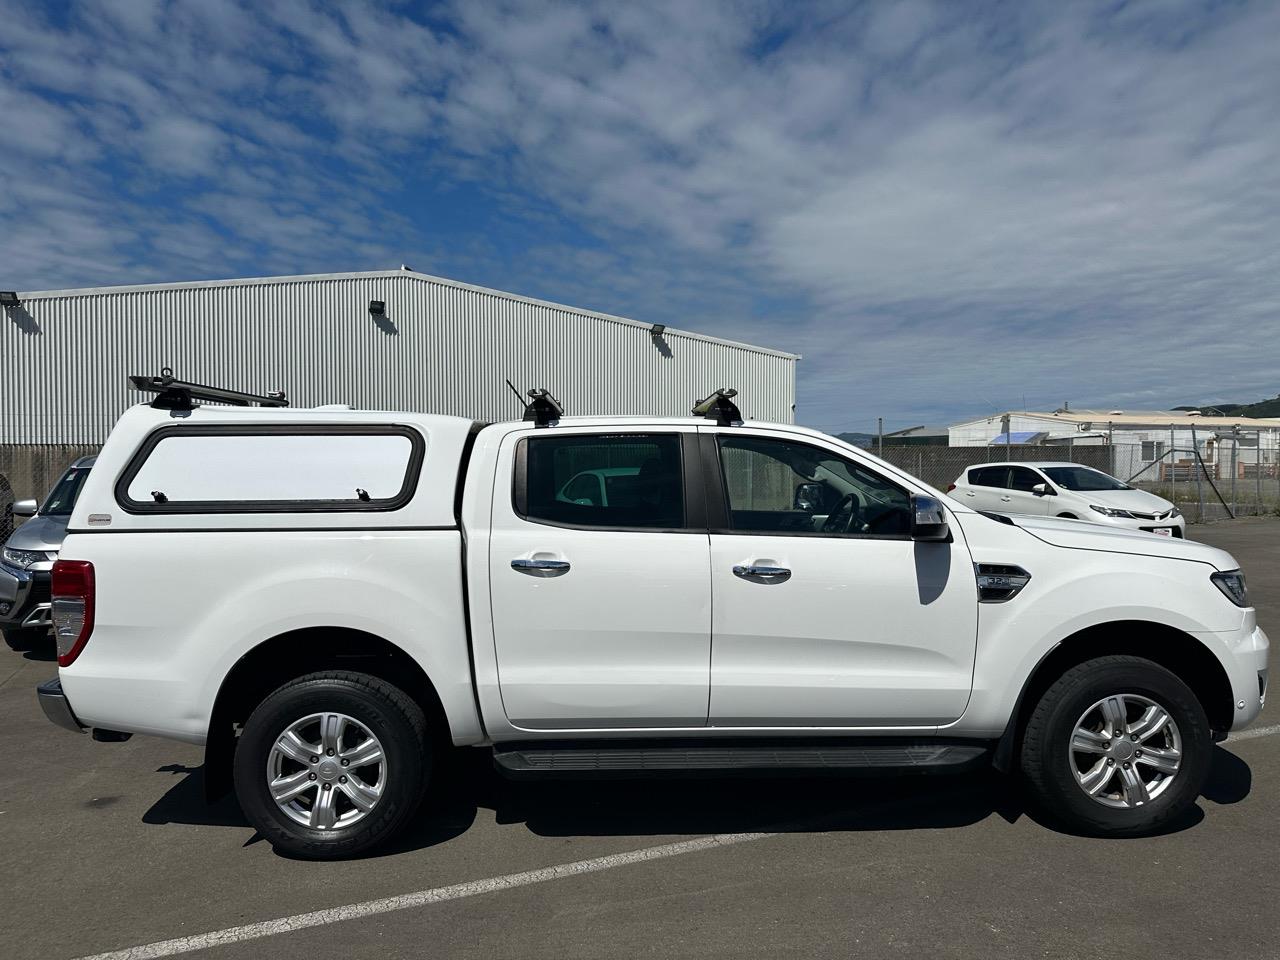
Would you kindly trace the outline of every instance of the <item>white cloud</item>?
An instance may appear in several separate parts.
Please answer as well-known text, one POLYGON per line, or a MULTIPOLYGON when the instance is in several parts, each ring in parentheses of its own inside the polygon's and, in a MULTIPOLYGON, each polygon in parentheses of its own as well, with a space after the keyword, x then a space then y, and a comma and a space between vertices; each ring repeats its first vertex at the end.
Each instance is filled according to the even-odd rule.
POLYGON ((798 350, 809 355, 801 367, 799 416, 825 427, 866 426, 879 414, 915 422, 1016 403, 1196 402, 1212 394, 1248 398, 1279 391, 1280 254, 1270 236, 1280 210, 1280 65, 1273 53, 1280 8, 1262 3, 1224 7, 1030 3, 986 9, 967 4, 575 3, 456 3, 418 21, 399 7, 321 7, 305 1, 89 7, 73 14, 70 31, 0 0, 0 109, 25 136, 0 154, 1 256, 18 286, 391 265, 403 259, 475 271, 464 278, 798 350), (497 221, 441 235, 431 212, 411 223, 393 198, 442 182, 483 189, 500 205, 497 221), (539 225, 573 224, 583 240, 539 239, 539 225), (526 246, 517 255, 502 251, 518 235, 526 246))

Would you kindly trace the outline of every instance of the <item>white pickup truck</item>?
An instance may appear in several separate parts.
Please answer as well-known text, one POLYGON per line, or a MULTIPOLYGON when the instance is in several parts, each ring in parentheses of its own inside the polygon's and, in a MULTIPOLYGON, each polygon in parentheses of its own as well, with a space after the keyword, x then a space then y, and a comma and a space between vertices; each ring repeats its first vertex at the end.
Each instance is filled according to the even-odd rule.
POLYGON ((105 445, 77 503, 52 581, 60 676, 37 691, 51 720, 108 741, 139 732, 205 745, 209 783, 233 784, 248 819, 278 847, 311 858, 350 856, 388 839, 413 815, 443 750, 483 747, 509 776, 787 770, 939 772, 989 764, 1023 777, 1048 814, 1075 830, 1125 836, 1155 829, 1193 804, 1206 777, 1213 742, 1254 719, 1265 701, 1268 645, 1232 556, 1205 545, 1053 518, 996 518, 969 509, 865 451, 792 424, 741 423, 728 393, 714 395, 689 418, 562 417, 548 397, 536 398, 525 421, 485 425, 447 416, 282 406, 280 399, 214 391, 155 380, 156 402, 126 411, 105 445), (201 405, 201 398, 262 406, 201 405))

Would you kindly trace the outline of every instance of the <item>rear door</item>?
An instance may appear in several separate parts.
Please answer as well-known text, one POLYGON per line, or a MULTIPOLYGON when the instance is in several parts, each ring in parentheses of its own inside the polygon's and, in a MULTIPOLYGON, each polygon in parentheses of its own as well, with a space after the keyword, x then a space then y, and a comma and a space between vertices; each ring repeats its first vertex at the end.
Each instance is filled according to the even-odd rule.
POLYGON ((1008 509, 1007 493, 1008 467, 1001 465, 970 468, 967 472, 967 486, 960 500, 975 510, 999 511, 1008 509))
POLYGON ((708 535, 695 428, 592 430, 559 427, 514 434, 506 439, 499 458, 498 477, 515 477, 511 485, 499 482, 494 489, 490 560, 490 585, 500 693, 509 722, 524 729, 667 728, 705 725, 708 710, 711 615, 708 535), (572 482, 584 474, 602 482, 572 482))

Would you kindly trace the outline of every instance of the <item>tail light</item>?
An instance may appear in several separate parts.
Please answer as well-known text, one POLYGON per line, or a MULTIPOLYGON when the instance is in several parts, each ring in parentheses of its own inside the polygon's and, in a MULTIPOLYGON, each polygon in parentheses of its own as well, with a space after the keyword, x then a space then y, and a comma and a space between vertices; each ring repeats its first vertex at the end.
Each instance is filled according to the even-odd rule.
POLYGON ((79 655, 90 637, 94 625, 95 595, 94 567, 91 562, 59 559, 53 566, 51 581, 51 612, 56 640, 59 667, 66 667, 72 664, 79 655))
POLYGON ((947 493, 954 491, 958 486, 954 483, 949 483, 945 491, 947 493))

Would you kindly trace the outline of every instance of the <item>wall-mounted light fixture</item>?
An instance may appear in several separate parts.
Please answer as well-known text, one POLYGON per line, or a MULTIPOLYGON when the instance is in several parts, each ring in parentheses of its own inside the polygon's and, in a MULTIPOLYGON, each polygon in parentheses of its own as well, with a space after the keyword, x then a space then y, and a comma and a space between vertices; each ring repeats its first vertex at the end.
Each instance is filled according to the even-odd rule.
POLYGON ((379 317, 384 316, 386 311, 386 305, 384 301, 376 300, 371 300, 369 303, 369 312, 372 316, 379 317))
POLYGON ((654 323, 650 329, 651 337, 655 340, 662 337, 666 330, 666 326, 664 324, 654 323))
POLYGON ((0 291, 0 306, 7 308, 10 307, 16 307, 20 305, 21 301, 16 292, 12 291, 0 291))

